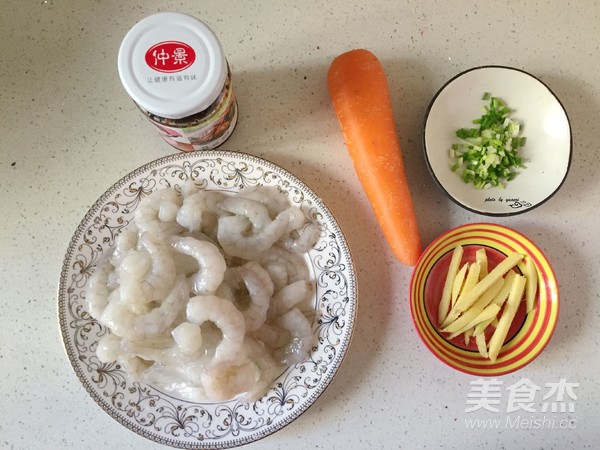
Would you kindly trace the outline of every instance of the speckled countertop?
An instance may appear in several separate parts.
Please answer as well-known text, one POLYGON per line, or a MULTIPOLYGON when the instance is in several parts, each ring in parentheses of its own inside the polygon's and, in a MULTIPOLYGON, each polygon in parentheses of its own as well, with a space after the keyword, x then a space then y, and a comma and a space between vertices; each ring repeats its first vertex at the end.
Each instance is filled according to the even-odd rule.
POLYGON ((600 105, 599 39, 600 3, 592 2, 534 1, 526 2, 360 1, 300 2, 166 1, 124 2, 118 1, 6 0, 0 20, 0 212, 0 449, 135 449, 164 448, 124 428, 96 405, 79 383, 65 355, 58 326, 56 292, 65 251, 76 226, 96 199, 119 178, 145 163, 174 152, 151 128, 122 89, 116 68, 116 56, 122 37, 137 20, 157 11, 175 10, 192 14, 208 23, 220 38, 232 68, 240 110, 239 126, 223 147, 261 156, 287 169, 307 183, 329 206, 346 234, 355 262, 359 285, 359 309, 354 337, 346 360, 327 390, 310 409, 287 427, 247 448, 553 448, 595 448, 600 427, 599 341, 600 319, 600 270, 598 148, 600 105), (348 156, 324 86, 326 70, 333 56, 355 47, 368 48, 380 57, 387 71, 399 134, 424 244, 455 225, 484 220, 509 225, 533 239, 554 265, 562 296, 559 322, 548 348, 533 362, 519 372, 499 378, 504 389, 526 379, 545 392, 562 379, 578 385, 571 413, 541 412, 540 400, 519 412, 523 422, 508 421, 509 412, 465 411, 473 377, 449 369, 429 353, 418 338, 411 321, 407 297, 411 269, 396 261, 382 238, 348 156), (563 102, 571 121, 575 151, 569 176, 557 195, 538 209, 512 218, 490 219, 462 210, 446 198, 434 184, 425 166, 420 139, 425 108, 442 83, 464 69, 483 64, 502 64, 524 69, 542 79, 563 102), (499 419, 497 428, 490 423, 469 427, 469 419, 499 419))

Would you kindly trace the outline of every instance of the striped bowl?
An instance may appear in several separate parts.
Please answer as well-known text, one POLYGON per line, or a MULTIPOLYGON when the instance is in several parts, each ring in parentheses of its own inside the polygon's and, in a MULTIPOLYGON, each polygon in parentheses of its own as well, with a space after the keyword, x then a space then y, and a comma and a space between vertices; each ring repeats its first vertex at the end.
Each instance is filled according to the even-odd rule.
MULTIPOLYGON (((556 326, 559 310, 559 292, 556 279, 550 264, 540 249, 522 234, 505 226, 488 223, 475 223, 460 226, 440 235, 425 249, 414 270, 410 285, 410 304, 413 321, 417 331, 424 343, 435 356, 454 369, 477 376, 497 376, 513 372, 528 364, 538 356, 549 342, 556 326), (493 362, 480 356, 474 338, 467 345, 462 335, 450 340, 438 330, 437 312, 452 252, 457 245, 462 245, 464 249, 462 263, 475 260, 475 252, 483 246, 486 250, 490 270, 507 255, 515 251, 531 257, 537 268, 538 280, 537 308, 529 314, 525 315, 525 302, 521 304, 497 359, 493 362)), ((522 262, 514 270, 522 274, 524 268, 522 262)), ((494 329, 489 326, 485 333, 488 339, 494 329)))

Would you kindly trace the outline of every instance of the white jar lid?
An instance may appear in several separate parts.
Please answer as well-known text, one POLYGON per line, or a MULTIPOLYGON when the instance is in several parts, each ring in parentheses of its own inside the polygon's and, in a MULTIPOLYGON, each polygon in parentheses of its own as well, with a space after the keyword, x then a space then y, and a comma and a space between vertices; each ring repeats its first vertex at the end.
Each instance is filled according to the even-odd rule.
POLYGON ((218 39, 209 27, 198 19, 185 14, 170 12, 164 12, 147 17, 136 24, 124 37, 118 55, 118 68, 120 77, 124 87, 133 100, 143 109, 158 116, 174 119, 180 119, 202 111, 211 105, 217 98, 222 90, 227 78, 227 62, 218 39))

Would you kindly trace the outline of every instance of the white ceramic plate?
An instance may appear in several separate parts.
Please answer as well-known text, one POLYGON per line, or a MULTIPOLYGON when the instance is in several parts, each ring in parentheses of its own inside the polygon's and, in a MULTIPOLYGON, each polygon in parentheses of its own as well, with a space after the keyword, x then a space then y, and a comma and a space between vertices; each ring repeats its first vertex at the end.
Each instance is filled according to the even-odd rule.
POLYGON ((329 384, 339 367, 349 346, 356 315, 356 291, 353 265, 347 244, 341 230, 327 207, 305 184, 281 168, 265 160, 242 153, 221 151, 208 151, 192 153, 180 153, 154 161, 130 173, 107 190, 84 217, 71 240, 63 264, 58 293, 58 308, 60 328, 67 355, 78 378, 91 396, 110 416, 129 429, 153 441, 179 448, 227 448, 246 444, 264 437, 280 429, 294 420, 316 400, 329 384), (95 356, 97 342, 108 331, 92 319, 86 310, 85 297, 89 279, 100 256, 112 245, 117 233, 130 222, 141 198, 154 190, 168 186, 180 188, 187 179, 192 179, 203 188, 233 192, 255 184, 276 186, 288 195, 289 199, 322 227, 321 239, 306 258, 316 283, 315 316, 312 326, 314 336, 312 349, 308 359, 291 367, 279 376, 264 397, 252 404, 235 401, 220 403, 193 403, 172 397, 149 385, 131 382, 116 363, 104 364, 95 356))
POLYGON ((533 76, 519 69, 497 66, 485 66, 474 68, 461 73, 446 83, 434 97, 427 111, 423 136, 423 143, 428 167, 435 181, 455 202, 467 209, 480 214, 492 216, 506 216, 522 213, 540 205, 556 193, 566 178, 570 165, 572 149, 572 140, 570 124, 566 112, 558 99, 545 84, 533 76), (523 125, 521 135, 527 137, 526 145, 519 150, 526 168, 519 170, 519 174, 503 188, 476 189, 473 185, 464 183, 458 173, 450 170, 452 163, 449 157, 450 145, 459 142, 455 134, 458 129, 473 127, 472 120, 481 117, 483 104, 482 96, 485 91, 500 98, 514 111, 509 115, 523 125))

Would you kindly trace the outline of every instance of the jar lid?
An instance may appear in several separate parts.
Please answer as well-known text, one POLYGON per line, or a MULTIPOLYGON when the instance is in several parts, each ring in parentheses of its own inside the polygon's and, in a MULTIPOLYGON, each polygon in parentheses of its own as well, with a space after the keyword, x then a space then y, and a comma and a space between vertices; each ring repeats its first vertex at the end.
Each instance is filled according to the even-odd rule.
POLYGON ((205 110, 216 100, 222 90, 227 78, 227 63, 218 39, 209 27, 201 21, 186 14, 171 12, 163 12, 142 19, 124 37, 118 55, 118 68, 120 77, 125 89, 134 101, 143 109, 158 116, 174 119, 179 119, 205 110))

